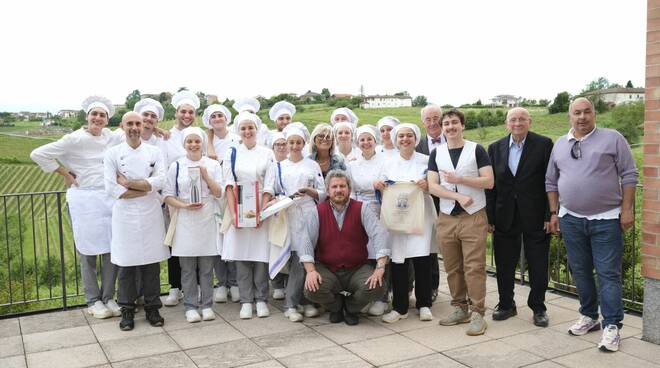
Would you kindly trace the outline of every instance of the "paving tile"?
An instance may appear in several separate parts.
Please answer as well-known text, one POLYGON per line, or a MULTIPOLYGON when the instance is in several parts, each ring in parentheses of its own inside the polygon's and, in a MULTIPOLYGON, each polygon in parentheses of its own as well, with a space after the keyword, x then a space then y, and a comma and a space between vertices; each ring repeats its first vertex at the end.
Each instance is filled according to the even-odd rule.
POLYGON ((229 321, 229 323, 245 335, 251 338, 270 334, 303 329, 308 328, 300 323, 294 323, 283 317, 283 314, 278 313, 266 318, 257 318, 256 316, 248 320, 240 320, 229 321))
POLYGON ((162 354, 142 358, 113 363, 113 368, 165 368, 163 367, 172 368, 195 368, 196 366, 190 358, 183 352, 176 352, 172 353, 162 354))
POLYGON ((525 368, 563 368, 563 366, 554 362, 550 361, 544 361, 537 363, 526 366, 525 368))
POLYGON ((522 333, 542 329, 536 326, 530 321, 526 321, 519 318, 512 318, 502 321, 498 321, 492 320, 492 313, 487 311, 486 319, 488 326, 485 334, 489 337, 497 339, 522 333))
POLYGON ((436 322, 440 317, 450 313, 453 309, 450 304, 451 303, 444 301, 446 302, 437 302, 433 304, 431 309, 434 319, 431 321, 419 321, 419 314, 418 310, 413 308, 408 310, 408 318, 406 319, 400 320, 394 323, 383 323, 381 317, 368 317, 372 321, 379 324, 384 327, 396 332, 402 332, 427 327, 438 323, 436 322))
POLYGON ((533 353, 547 359, 549 359, 568 354, 590 348, 594 346, 593 344, 558 331, 550 329, 543 329, 512 336, 500 340, 505 343, 533 353))
POLYGON ((174 341, 164 333, 151 335, 143 336, 137 336, 125 339, 111 340, 101 342, 101 346, 107 355, 110 362, 114 362, 144 357, 153 355, 166 353, 180 350, 174 341))
POLYGON ((568 296, 562 296, 562 297, 548 301, 547 303, 557 306, 558 306, 571 310, 575 311, 577 314, 580 306, 579 300, 577 298, 573 298, 568 296))
POLYGON ((10 357, 11 356, 20 355, 24 354, 22 336, 18 335, 20 336, 15 336, 0 338, 0 358, 10 357))
POLYGON ((221 318, 216 317, 216 320, 207 321, 203 321, 196 323, 189 323, 185 318, 185 314, 182 308, 181 313, 177 312, 174 312, 162 315, 165 320, 164 327, 163 325, 162 329, 168 332, 177 331, 175 330, 190 328, 201 324, 206 326, 225 323, 225 321, 221 318))
POLYGON ((112 319, 109 321, 91 325, 91 328, 99 342, 121 339, 131 338, 139 336, 144 336, 153 334, 164 333, 163 328, 151 326, 146 320, 136 320, 134 329, 130 331, 122 331, 119 327, 119 319, 112 319))
POLYGON ((390 364, 383 366, 383 368, 435 368, 439 367, 448 368, 457 368, 466 367, 466 366, 439 353, 435 353, 427 356, 390 364))
POLYGON ((35 353, 27 354, 26 356, 29 368, 69 368, 90 367, 108 363, 106 357, 98 343, 81 346, 35 353))
POLYGON ((628 314, 624 314, 624 319, 622 322, 625 326, 629 326, 634 327, 638 329, 643 329, 643 318, 635 315, 628 314))
MULTIPOLYGON (((552 326, 570 321, 573 322, 579 317, 579 313, 575 310, 571 310, 550 304, 546 304, 548 317, 549 317, 549 325, 552 326)), ((517 310, 518 314, 517 317, 525 321, 529 321, 531 323, 533 320, 533 312, 529 307, 525 306, 526 307, 518 307, 517 310)))
POLYGON ((5 358, 0 358, 0 367, 7 368, 27 368, 26 363, 25 356, 23 355, 18 355, 14 356, 5 358))
MULTIPOLYGON (((485 300, 486 306, 491 309, 494 309, 499 302, 499 297, 498 293, 487 293, 485 300)), ((523 295, 515 292, 514 297, 514 301, 517 306, 521 307, 527 305, 527 294, 523 295)))
POLYGON ((349 326, 344 323, 330 324, 314 327, 313 329, 338 344, 343 344, 388 335, 393 333, 393 331, 384 327, 381 325, 365 318, 360 318, 360 323, 355 326, 349 326))
POLYGON ((272 358, 254 343, 246 339, 227 342, 222 344, 213 345, 187 350, 186 353, 199 368, 210 367, 216 368, 241 366, 248 364, 266 361, 272 358))
POLYGON ((334 368, 338 367, 345 368, 360 368, 369 367, 373 366, 364 360, 342 347, 338 346, 289 356, 279 359, 287 368, 334 368))
POLYGON ((223 320, 230 321, 239 320, 239 314, 241 306, 241 303, 226 302, 228 303, 214 303, 212 307, 216 314, 220 316, 223 320))
POLYGON ((54 350, 76 346, 92 344, 97 342, 92 330, 89 326, 76 327, 36 333, 23 335, 23 341, 26 353, 31 353, 50 350, 54 350))
POLYGON ((486 335, 474 336, 469 336, 465 334, 466 324, 451 326, 441 326, 436 324, 430 327, 409 331, 402 333, 405 336, 436 351, 440 352, 463 346, 471 345, 490 340, 492 339, 486 335))
POLYGON ((301 322, 306 326, 311 327, 325 325, 330 323, 329 318, 329 313, 323 313, 323 314, 317 317, 311 318, 306 318, 301 322))
POLYGON ((83 326, 88 324, 81 309, 76 309, 74 310, 39 314, 30 316, 20 317, 21 330, 23 334, 28 334, 67 328, 83 326))
POLYGON ((196 323, 189 328, 181 329, 169 332, 169 336, 184 350, 208 345, 212 345, 234 340, 242 339, 246 337, 233 327, 224 321, 223 322, 210 324, 204 323, 196 323))
POLYGON ((464 364, 473 368, 496 368, 500 367, 505 368, 522 366, 542 361, 542 358, 529 352, 504 343, 500 341, 494 340, 486 342, 456 349, 445 352, 444 354, 464 364))
MULTIPOLYGON (((593 344, 597 344, 601 340, 602 336, 602 330, 598 330, 586 334, 586 335, 575 337, 587 341, 593 344)), ((625 339, 639 335, 642 331, 636 328, 628 326, 624 326, 620 331, 620 335, 622 339, 625 339)), ((551 329, 558 331, 563 334, 569 336, 567 331, 571 325, 573 325, 574 321, 559 324, 551 327, 551 329)))
POLYGON ((284 366, 277 361, 275 360, 271 360, 267 361, 241 366, 241 368, 284 368, 284 366))
POLYGON ((405 360, 425 355, 433 354, 432 350, 401 335, 390 335, 383 337, 346 344, 344 347, 370 363, 378 366, 386 364, 405 360))
POLYGON ((330 347, 335 345, 335 343, 311 329, 303 329, 280 333, 272 334, 255 338, 252 340, 274 358, 279 358, 294 354, 304 353, 308 351, 317 350, 330 347))
POLYGON ((566 367, 573 368, 591 368, 614 367, 656 368, 658 368, 658 366, 646 361, 622 352, 621 351, 613 354, 603 353, 594 346, 592 349, 589 349, 553 359, 553 361, 566 367))
POLYGON ((555 299, 563 297, 562 296, 562 295, 558 293, 551 290, 547 290, 549 291, 546 291, 546 295, 545 298, 546 302, 548 302, 555 299))
POLYGON ((660 364, 660 345, 655 345, 655 344, 638 339, 634 338, 628 338, 622 340, 620 344, 619 351, 621 351, 636 357, 656 364, 660 364))
POLYGON ((0 338, 15 336, 20 335, 21 333, 18 317, 9 319, 0 320, 0 338))

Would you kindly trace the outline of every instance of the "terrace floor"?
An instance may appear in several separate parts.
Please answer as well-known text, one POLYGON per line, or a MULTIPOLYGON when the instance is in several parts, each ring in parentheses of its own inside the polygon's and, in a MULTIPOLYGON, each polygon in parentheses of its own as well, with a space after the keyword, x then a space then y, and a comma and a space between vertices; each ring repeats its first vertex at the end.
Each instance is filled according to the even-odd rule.
MULTIPOLYGON (((329 323, 327 314, 319 318, 306 319, 303 323, 292 323, 283 317, 281 303, 272 302, 270 318, 243 320, 238 319, 239 303, 214 304, 217 320, 192 324, 186 323, 182 306, 160 309, 166 321, 163 328, 149 327, 141 311, 136 317, 136 328, 130 332, 123 332, 118 329, 119 318, 96 320, 88 316, 80 309, 0 320, 0 367, 45 367, 49 368, 102 367, 269 367, 368 367, 375 366, 398 367, 513 367, 524 366, 544 368, 561 367, 660 367, 660 346, 641 341, 641 317, 625 315, 620 352, 611 354, 601 352, 595 347, 601 335, 599 331, 580 337, 568 336, 567 327, 577 318, 578 300, 549 292, 546 297, 551 327, 538 329, 531 322, 531 312, 525 305, 529 287, 516 285, 518 316, 505 321, 492 321, 490 308, 487 317, 489 327, 484 336, 470 337, 464 334, 465 325, 446 327, 437 325, 438 317, 450 311, 449 296, 442 292, 432 309, 435 318, 433 322, 420 322, 413 308, 409 318, 390 325, 382 323, 377 317, 362 318, 358 326, 329 323)), ((488 276, 487 305, 492 308, 497 302, 496 280, 488 276)), ((440 290, 447 292, 447 284, 441 283, 440 290)))

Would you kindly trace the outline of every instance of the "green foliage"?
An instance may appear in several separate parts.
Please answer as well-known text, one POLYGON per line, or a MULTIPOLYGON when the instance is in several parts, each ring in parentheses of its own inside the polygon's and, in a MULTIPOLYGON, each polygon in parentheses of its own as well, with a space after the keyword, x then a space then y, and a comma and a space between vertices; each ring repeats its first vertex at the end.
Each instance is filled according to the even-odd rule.
POLYGON ((428 103, 427 98, 423 95, 419 95, 413 99, 412 105, 416 107, 423 107, 427 105, 428 103))
POLYGON ((549 113, 552 114, 563 112, 567 112, 570 104, 570 96, 568 92, 564 91, 557 94, 552 104, 548 108, 549 113))
POLYGON ((581 94, 591 91, 609 88, 611 87, 611 85, 608 79, 604 77, 600 77, 596 79, 595 79, 588 83, 585 87, 581 92, 581 94))
POLYGON ((129 108, 123 108, 117 109, 114 115, 109 119, 108 126, 113 127, 117 127, 121 124, 122 117, 125 113, 132 110, 132 106, 129 110, 129 108))
POLYGON ((465 115, 465 129, 474 129, 504 124, 505 117, 506 113, 503 109, 469 109, 466 111, 464 111, 465 115))
POLYGON ((627 140, 631 144, 637 143, 643 133, 644 111, 644 103, 641 101, 618 105, 611 109, 611 123, 607 126, 619 131, 627 140))
POLYGON ((627 80, 629 81, 627 82, 625 88, 634 88, 633 84, 632 84, 631 80, 627 80))
POLYGON ((127 96, 125 101, 125 105, 127 109, 132 110, 134 106, 141 98, 141 94, 139 90, 135 89, 127 96))
POLYGON ((331 94, 328 88, 323 88, 321 91, 321 96, 322 96, 324 101, 329 99, 331 95, 331 94))
POLYGON ((5 124, 15 122, 16 120, 15 116, 11 113, 9 112, 0 112, 0 118, 5 124))
POLYGON ((406 91, 401 91, 394 94, 394 96, 397 96, 408 97, 411 95, 406 91))

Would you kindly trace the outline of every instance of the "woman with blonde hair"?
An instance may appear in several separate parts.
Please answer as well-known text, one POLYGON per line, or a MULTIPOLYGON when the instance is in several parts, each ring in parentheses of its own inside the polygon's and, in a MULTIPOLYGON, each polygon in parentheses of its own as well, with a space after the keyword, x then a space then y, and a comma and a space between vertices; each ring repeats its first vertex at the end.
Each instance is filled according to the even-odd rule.
POLYGON ((329 124, 321 123, 314 128, 310 137, 310 148, 311 152, 308 158, 310 158, 318 163, 321 169, 324 179, 329 171, 336 169, 346 170, 346 165, 342 157, 334 152, 335 147, 333 129, 329 124))

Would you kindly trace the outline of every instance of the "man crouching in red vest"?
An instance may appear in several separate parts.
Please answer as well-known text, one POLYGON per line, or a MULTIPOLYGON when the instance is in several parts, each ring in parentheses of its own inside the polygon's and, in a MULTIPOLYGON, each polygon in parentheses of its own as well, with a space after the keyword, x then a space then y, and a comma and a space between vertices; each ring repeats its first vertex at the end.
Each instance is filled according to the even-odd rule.
POLYGON ((340 170, 331 170, 326 177, 326 191, 329 199, 317 205, 317 216, 310 216, 307 220, 307 226, 309 241, 304 244, 299 258, 306 270, 305 295, 308 300, 320 304, 330 312, 330 321, 335 324, 344 321, 349 325, 357 325, 359 321, 358 312, 369 303, 380 299, 385 291, 383 284, 383 275, 390 253, 387 243, 387 231, 378 218, 376 213, 367 206, 363 206, 362 202, 350 199, 351 181, 347 174, 340 170), (367 243, 371 240, 377 255, 377 264, 375 268, 368 263, 367 243))

